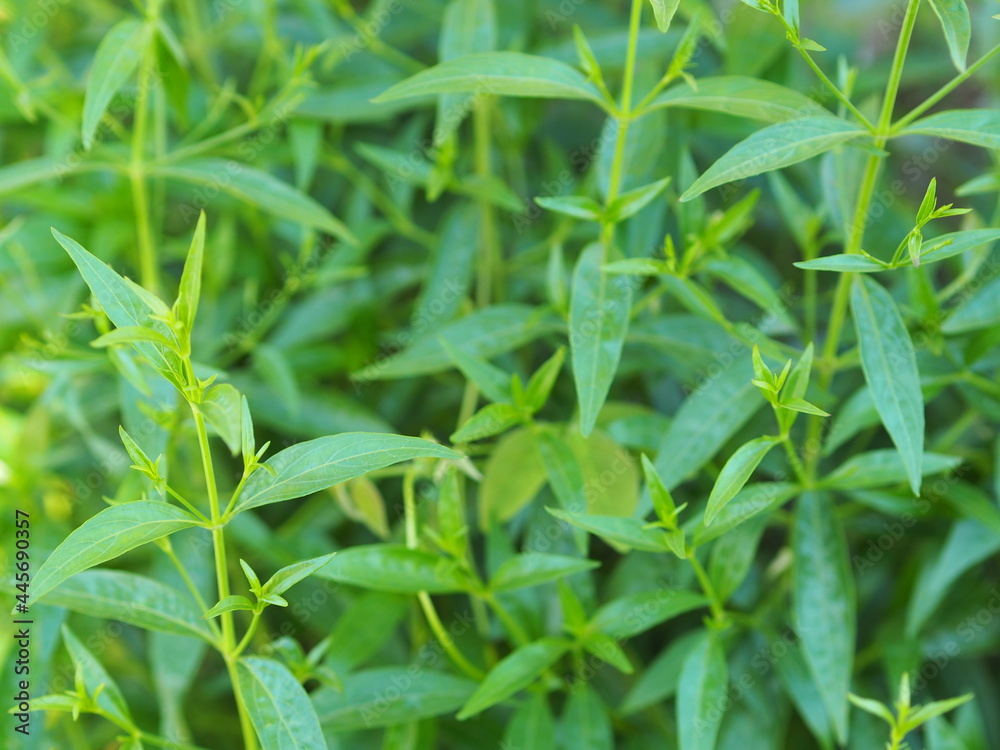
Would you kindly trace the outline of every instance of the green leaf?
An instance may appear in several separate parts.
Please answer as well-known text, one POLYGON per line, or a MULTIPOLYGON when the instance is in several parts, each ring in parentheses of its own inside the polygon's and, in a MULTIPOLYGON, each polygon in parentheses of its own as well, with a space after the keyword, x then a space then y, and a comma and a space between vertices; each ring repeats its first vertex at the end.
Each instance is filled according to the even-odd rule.
POLYGON ((672 489, 701 469, 743 425, 748 421, 765 401, 751 381, 750 363, 736 363, 731 358, 716 376, 705 379, 693 393, 686 398, 670 425, 659 446, 654 464, 668 489, 672 489))
MULTIPOLYGON (((853 456, 821 480, 821 486, 843 490, 875 488, 907 482, 909 477, 909 467, 905 463, 897 450, 875 450, 853 456)), ((962 463, 962 458, 932 453, 924 453, 921 463, 923 477, 952 470, 962 463)))
POLYGON ((804 400, 807 391, 813 363, 814 355, 813 343, 810 342, 790 372, 781 392, 779 403, 785 410, 778 410, 777 417, 780 429, 782 434, 788 434, 797 419, 797 413, 806 413, 821 416, 830 416, 826 413, 804 400))
POLYGON ((581 643, 586 652, 611 665, 623 674, 632 674, 635 670, 624 651, 617 640, 601 632, 594 632, 586 635, 581 643))
POLYGON ((676 107, 724 113, 774 123, 797 119, 805 116, 825 114, 825 110, 816 102, 795 90, 766 81, 747 77, 726 76, 699 78, 696 87, 688 83, 679 84, 658 95, 644 111, 665 107, 676 107))
POLYGON ((463 720, 475 715, 500 702, 530 685, 568 650, 569 644, 563 639, 546 637, 518 648, 503 659, 489 672, 457 715, 458 720, 463 720))
POLYGON ((641 460, 644 475, 655 512, 660 520, 669 526, 676 526, 676 516, 677 512, 676 505, 669 491, 653 465, 643 453, 641 460))
POLYGON ((818 492, 806 492, 799 499, 795 514, 793 541, 794 563, 793 570, 793 606, 804 657, 819 688, 825 705, 840 742, 844 743, 847 737, 848 703, 847 699, 853 670, 857 623, 854 582, 852 577, 847 545, 841 524, 834 512, 832 497, 818 492))
POLYGON ((589 100, 603 106, 604 102, 597 88, 575 69, 557 60, 515 52, 481 52, 446 61, 414 75, 390 88, 375 99, 376 103, 391 102, 402 98, 440 94, 459 93, 557 99, 580 99, 589 100))
POLYGON ((638 676, 635 682, 624 698, 619 710, 622 715, 626 716, 634 714, 646 708, 671 698, 676 692, 683 665, 690 653, 693 644, 700 641, 703 636, 701 632, 695 630, 687 632, 673 640, 660 653, 638 676))
POLYGON ((743 487, 761 461, 774 446, 780 442, 779 438, 765 436, 749 441, 742 446, 726 461, 711 491, 705 516, 705 524, 709 526, 720 511, 743 487))
POLYGON ((965 72, 967 55, 971 38, 971 24, 969 11, 965 0, 928 0, 942 26, 952 61, 959 72, 965 72))
POLYGON ((45 156, 37 158, 19 161, 0 166, 0 195, 5 195, 22 189, 43 181, 62 176, 74 170, 63 159, 45 156))
POLYGON ((382 667, 356 672, 343 678, 343 691, 336 691, 325 687, 318 690, 312 697, 322 727, 334 732, 345 732, 389 726, 452 713, 467 701, 477 684, 464 678, 438 671, 422 668, 414 675, 413 665, 382 667))
MULTIPOLYGON (((438 57, 442 62, 462 57, 472 53, 493 51, 496 47, 497 27, 494 0, 452 0, 447 5, 442 22, 438 46, 438 57)), ((446 94, 439 97, 435 122, 434 145, 441 145, 451 137, 461 124, 466 114, 472 110, 473 98, 464 94, 446 94)))
POLYGON ((151 329, 131 326, 114 329, 92 341, 90 345, 98 349, 116 345, 141 343, 146 342, 153 344, 164 350, 174 351, 178 348, 175 340, 151 329))
POLYGON ((467 420, 460 429, 451 435, 450 440, 453 444, 475 441, 494 436, 507 430, 523 421, 525 416, 512 405, 505 403, 494 403, 486 406, 467 420))
POLYGON ((535 413, 544 406, 547 401, 562 367, 565 357, 565 347, 559 347, 553 355, 531 376, 525 390, 525 406, 535 413))
POLYGON ((667 177, 658 181, 629 191, 617 197, 610 205, 607 212, 607 220, 611 222, 621 222, 633 216, 647 206, 662 193, 670 182, 671 178, 667 177))
POLYGON ((546 694, 536 693, 528 698, 520 705, 507 725, 503 741, 500 746, 512 750, 551 750, 556 747, 556 727, 546 694))
MULTIPOLYGON (((151 27, 147 24, 131 18, 118 23, 105 35, 97 49, 85 95, 82 123, 82 136, 84 148, 89 150, 93 144, 98 125, 113 97, 122 87, 136 70, 149 42, 151 27)), ((139 86, 149 86, 150 82, 140 81, 139 86)))
POLYGON ((911 730, 924 724, 931 720, 948 712, 972 700, 974 696, 972 692, 958 697, 934 702, 913 709, 904 725, 911 730))
MULTIPOLYGON (((74 240, 52 228, 53 236, 67 252, 75 263, 98 303, 115 326, 121 328, 148 328, 169 339, 173 339, 173 333, 165 323, 153 318, 168 313, 166 306, 152 295, 128 280, 123 278, 108 266, 90 253, 74 240)), ((182 361, 175 351, 150 342, 138 341, 133 344, 136 351, 143 357, 159 372, 178 388, 183 388, 187 382, 182 361)))
POLYGON ((603 214, 603 208, 598 202, 591 198, 583 196, 574 196, 539 197, 535 198, 535 202, 541 207, 552 212, 580 219, 592 221, 600 221, 603 214))
POLYGON ((447 344, 473 357, 488 359, 517 348, 544 335, 561 330, 562 325, 550 311, 521 304, 501 304, 478 310, 445 325, 433 334, 420 339, 401 353, 373 363, 353 376, 359 382, 416 376, 445 371, 455 366, 445 348, 447 344))
POLYGON ((631 285, 625 279, 611 279, 602 271, 603 247, 595 242, 582 251, 574 272, 570 310, 570 346, 575 380, 580 408, 580 428, 583 435, 590 435, 609 391, 619 362, 631 311, 631 285))
POLYGON ((510 377, 506 372, 475 356, 466 353, 461 349, 442 338, 440 342, 442 347, 456 367, 489 399, 496 403, 509 402, 511 398, 510 389, 510 377))
POLYGON ((885 705, 878 701, 861 697, 852 693, 848 693, 848 698, 851 703, 866 712, 882 719, 891 726, 895 726, 896 721, 892 713, 885 705))
POLYGON ((204 253, 206 226, 206 218, 203 210, 199 217, 183 270, 177 299, 174 308, 177 320, 184 326, 184 330, 190 334, 193 328, 200 297, 204 253))
POLYGON ((611 720, 606 706, 598 694, 586 682, 580 682, 571 690, 561 718, 561 723, 563 746, 575 750, 614 750, 614 741, 611 720))
POLYGON ((227 612, 240 611, 254 611, 256 606, 246 597, 238 595, 231 595, 226 597, 208 610, 203 616, 204 619, 211 619, 219 616, 227 612))
MULTIPOLYGON (((970 109, 966 110, 951 110, 937 113, 918 120, 901 131, 899 135, 919 134, 934 136, 950 140, 968 143, 990 149, 1000 148, 1000 110, 982 109, 970 109)), ((961 0, 938 0, 942 2, 958 2, 961 0)))
POLYGON ((925 264, 935 262, 978 249, 983 246, 990 244, 1000 239, 1000 229, 982 229, 962 231, 943 235, 932 240, 925 240, 924 247, 921 257, 921 263, 925 264))
POLYGON ((631 518, 573 513, 547 507, 548 512, 557 518, 594 534, 610 542, 645 551, 658 552, 665 552, 670 550, 662 530, 645 528, 644 522, 638 519, 631 518))
POLYGON ((715 187, 795 164, 813 157, 866 133, 857 126, 832 116, 821 115, 806 117, 773 125, 755 133, 735 146, 711 166, 680 198, 683 203, 715 187))
POLYGON ((243 448, 243 440, 242 427, 244 398, 235 387, 227 383, 219 383, 212 386, 208 391, 203 402, 197 406, 207 422, 222 439, 233 455, 239 454, 243 448))
POLYGON ((907 329, 891 295, 879 284, 864 277, 858 277, 851 290, 851 307, 856 326, 863 371, 875 404, 884 424, 906 465, 911 487, 915 495, 919 495, 924 439, 924 407, 914 348, 907 329))
MULTIPOLYGON (((582 512, 587 506, 584 473, 577 455, 567 442, 552 428, 541 428, 535 432, 538 453, 542 460, 549 484, 563 510, 574 512, 582 512)), ((586 551, 586 533, 578 527, 573 527, 574 540, 577 548, 583 555, 586 551)))
POLYGON ((489 588, 493 591, 507 591, 525 587, 535 586, 544 583, 565 578, 577 573, 599 567, 599 562, 579 558, 536 552, 530 552, 509 558, 498 568, 489 581, 489 588))
POLYGON ((257 657, 246 657, 238 661, 238 673, 239 689, 263 750, 326 750, 327 746, 315 711, 308 695, 287 667, 272 659, 257 657))
POLYGON ((161 501, 141 500, 107 508, 85 522, 71 533, 51 554, 33 576, 29 604, 38 600, 61 583, 75 574, 121 555, 130 550, 183 529, 199 525, 187 511, 161 501))
POLYGON ((546 469, 539 454, 533 432, 522 427, 506 435, 496 444, 483 470, 483 478, 479 495, 479 522, 485 530, 495 522, 508 520, 518 513, 526 504, 532 500, 545 483, 546 469))
POLYGON ((180 161, 150 169, 153 174, 190 183, 224 190, 237 198, 277 217, 320 230, 353 244, 357 242, 351 231, 326 208, 309 196, 268 173, 237 161, 215 158, 202 158, 180 161))
POLYGON ((336 552, 302 561, 285 567, 276 572, 263 587, 264 592, 280 595, 297 583, 314 573, 331 561, 337 552, 336 552))
POLYGON ((751 569, 760 539, 767 526, 768 517, 759 515, 730 532, 721 536, 712 547, 709 562, 708 573, 717 594, 724 603, 739 588, 751 569))
POLYGON ((945 321, 942 330, 948 335, 961 334, 993 327, 1000 324, 1000 279, 993 279, 972 296, 964 301, 945 321))
POLYGON ((425 591, 431 593, 444 593, 469 591, 473 583, 457 562, 423 550, 408 548, 400 545, 376 544, 355 546, 339 551, 328 564, 313 573, 319 577, 377 591, 411 594, 425 591))
POLYGON ((728 671, 725 654, 716 634, 707 633, 691 650, 683 665, 679 681, 676 711, 680 750, 713 750, 725 712, 728 671))
POLYGON ((339 435, 319 438, 292 446, 270 457, 266 462, 276 471, 273 477, 269 472, 260 470, 250 476, 237 498, 235 512, 294 498, 305 496, 375 470, 417 458, 459 458, 460 454, 437 444, 417 438, 375 433, 344 433, 339 435))
POLYGON ((688 612, 708 605, 708 600, 700 594, 681 589, 664 586, 653 590, 636 593, 617 598, 602 606, 593 614, 588 628, 600 631, 618 640, 630 639, 668 620, 688 612))
POLYGON ((91 699, 97 694, 96 703, 99 708, 126 726, 133 727, 134 725, 129 708, 117 684, 107 672, 103 666, 65 624, 61 628, 63 641, 70 655, 78 675, 82 676, 83 686, 91 699))
POLYGON ((801 269, 810 270, 830 271, 844 273, 874 273, 889 270, 890 267, 862 255, 856 254, 839 254, 816 258, 808 261, 796 262, 792 264, 801 269))
POLYGON ((109 570, 88 570, 65 581, 47 594, 45 603, 94 617, 124 622, 144 629, 203 639, 210 642, 213 638, 201 619, 201 614, 193 605, 188 595, 154 579, 132 573, 109 570))

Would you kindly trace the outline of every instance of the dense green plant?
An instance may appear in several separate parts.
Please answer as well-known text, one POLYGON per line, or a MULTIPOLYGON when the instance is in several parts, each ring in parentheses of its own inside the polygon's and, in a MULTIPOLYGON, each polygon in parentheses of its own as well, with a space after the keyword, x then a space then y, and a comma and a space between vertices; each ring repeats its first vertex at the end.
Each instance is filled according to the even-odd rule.
MULTIPOLYGON (((983 750, 1000 745, 997 684, 1000 418, 1000 280, 996 279, 1000 174, 982 155, 1000 148, 992 8, 962 0, 918 0, 860 10, 847 3, 782 1, 378 0, 359 8, 345 0, 0 2, 1 318, 0 494, 4 503, 5 600, 28 609, 34 627, 31 735, 14 709, 2 729, 16 747, 321 748, 910 748, 983 750), (14 508, 31 516, 30 581, 16 577, 14 508)), ((5 675, 13 675, 18 649, 7 650, 5 675)))

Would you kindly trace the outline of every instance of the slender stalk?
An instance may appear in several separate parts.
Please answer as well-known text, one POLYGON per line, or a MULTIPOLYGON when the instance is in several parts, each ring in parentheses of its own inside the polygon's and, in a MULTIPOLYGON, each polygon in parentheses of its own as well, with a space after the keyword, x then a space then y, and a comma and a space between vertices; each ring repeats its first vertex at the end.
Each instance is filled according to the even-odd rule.
MULTIPOLYGON (((484 198, 478 198, 482 240, 479 271, 477 279, 477 302, 479 306, 488 306, 494 293, 493 286, 495 281, 499 284, 498 275, 501 269, 501 248, 495 220, 495 213, 492 204, 484 198)), ((491 152, 492 136, 490 122, 492 107, 492 98, 484 94, 473 111, 474 147, 475 173, 485 181, 492 177, 491 152)))
POLYGON ((131 146, 131 158, 129 172, 136 222, 139 253, 140 276, 143 286, 155 294, 159 291, 159 270, 150 219, 150 208, 144 165, 148 116, 149 89, 153 84, 153 68, 155 62, 151 45, 144 53, 139 84, 131 146))
POLYGON ((709 605, 714 619, 717 623, 723 623, 726 619, 726 615, 720 599, 703 566, 698 560, 693 550, 688 559, 691 565, 702 589, 709 601, 709 605))
POLYGON ((243 637, 233 650, 232 654, 232 658, 237 658, 245 649, 249 644, 258 626, 262 612, 260 611, 254 611, 251 622, 248 627, 243 637))

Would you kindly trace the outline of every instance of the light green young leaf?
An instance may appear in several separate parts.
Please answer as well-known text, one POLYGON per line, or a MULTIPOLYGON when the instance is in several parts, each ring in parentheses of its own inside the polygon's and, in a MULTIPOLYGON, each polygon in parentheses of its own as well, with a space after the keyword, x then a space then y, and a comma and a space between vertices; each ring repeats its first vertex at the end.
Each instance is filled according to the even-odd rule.
POLYGON ((525 389, 525 404, 533 413, 542 408, 546 403, 558 376, 565 358, 565 348, 560 346, 550 358, 533 373, 525 389))
POLYGON ((313 693, 313 702, 322 727, 330 731, 341 732, 373 729, 452 713, 466 702, 476 687, 476 683, 454 675, 429 669, 421 669, 419 679, 413 679, 410 671, 413 666, 389 666, 355 672, 343 678, 343 691, 338 691, 324 687, 313 693), (407 690, 386 691, 386 685, 410 684, 407 690))
POLYGON ((444 62, 414 75, 390 88, 375 99, 376 103, 390 102, 404 98, 439 94, 460 93, 557 99, 585 99, 604 106, 604 102, 596 87, 587 81, 580 72, 558 60, 515 52, 483 52, 468 55, 444 62))
POLYGON ((644 551, 659 552, 666 552, 670 550, 662 530, 645 528, 644 522, 635 518, 593 515, 568 512, 547 507, 548 512, 557 518, 587 531, 611 542, 644 551))
MULTIPOLYGON (((152 295, 118 274, 72 239, 53 229, 53 236, 71 257, 103 310, 115 326, 121 328, 148 328, 169 339, 174 337, 166 323, 152 318, 168 313, 166 306, 152 295)), ((178 388, 183 388, 186 378, 180 357, 172 350, 150 342, 138 341, 133 344, 137 352, 143 357, 159 372, 178 388)))
POLYGON ((533 683, 540 675, 557 661, 569 649, 569 644, 563 639, 545 637, 517 649, 500 661, 486 676, 476 690, 456 716, 460 721, 475 715, 500 702, 533 683))
MULTIPOLYGON (((968 143, 990 149, 1000 148, 1000 110, 984 109, 970 109, 966 110, 951 110, 940 112, 918 120, 905 128, 897 135, 922 134, 968 143)), ((943 2, 958 2, 961 0, 939 0, 943 2)))
POLYGON ((676 505, 668 489, 650 460, 643 453, 641 460, 644 476, 654 509, 659 519, 669 525, 676 525, 676 505))
POLYGON ((66 624, 61 629, 63 641, 70 655, 78 674, 82 676, 83 685, 91 699, 97 693, 96 703, 105 712, 126 726, 135 727, 129 708, 119 687, 96 658, 73 633, 66 624))
POLYGON ((575 750, 614 750, 614 741, 611 721, 606 705, 597 693, 585 682, 580 681, 571 691, 561 717, 562 739, 565 747, 575 750))
POLYGON ((479 522, 483 529, 489 528, 494 522, 508 520, 532 500, 545 483, 546 469, 539 454, 533 433, 527 429, 518 429, 504 436, 495 446, 483 470, 483 477, 479 497, 479 522))
POLYGON ((651 102, 646 111, 663 107, 674 107, 719 112, 774 123, 790 120, 810 115, 823 115, 826 111, 818 103, 795 90, 766 81, 753 78, 736 76, 700 78, 695 89, 688 82, 677 85, 660 94, 651 102))
POLYGON ((680 201, 687 201, 715 187, 795 164, 813 157, 865 134, 862 129, 844 120, 825 115, 811 116, 776 124, 755 133, 735 146, 712 165, 681 197, 680 201))
POLYGON ((792 264, 801 269, 839 272, 844 273, 874 273, 889 270, 890 267, 859 254, 838 254, 816 258, 812 260, 796 262, 792 264))
POLYGON ((258 471, 250 476, 237 498, 235 506, 236 512, 293 498, 302 497, 375 470, 417 458, 460 458, 461 454, 439 445, 419 438, 373 433, 343 433, 300 443, 284 450, 267 459, 267 463, 274 469, 276 477, 266 471, 258 471))
POLYGON ((924 408, 915 352, 907 329, 891 295, 882 286, 865 277, 858 277, 851 290, 851 307, 856 326, 863 371, 877 408, 884 424, 906 465, 911 487, 915 495, 919 495, 924 441, 924 408))
POLYGON ((203 402, 197 406, 208 423, 223 440, 233 455, 237 455, 242 449, 242 423, 244 398, 235 387, 227 383, 216 383, 208 391, 203 402))
MULTIPOLYGON (((137 68, 150 40, 151 25, 132 19, 127 19, 118 23, 105 35, 97 49, 85 95, 82 123, 82 136, 84 148, 89 150, 93 144, 95 134, 101 119, 113 97, 124 85, 137 68)), ((149 82, 140 82, 140 86, 149 85, 149 82)))
POLYGON ((621 222, 635 215, 660 195, 670 182, 671 177, 666 177, 653 183, 631 190, 617 197, 608 207, 607 220, 614 222, 621 222))
POLYGON ((679 682, 676 710, 680 750, 713 750, 724 715, 725 698, 728 685, 728 668, 724 651, 715 633, 707 633, 691 650, 683 665, 679 682))
POLYGON ((132 573, 113 570, 87 570, 65 581, 47 594, 45 603, 97 618, 116 620, 148 630, 199 638, 211 642, 211 634, 202 621, 200 612, 194 607, 188 595, 154 579, 132 573))
POLYGON ((780 404, 786 408, 777 411, 777 418, 782 434, 787 434, 795 422, 799 412, 824 416, 830 416, 804 400, 807 390, 812 368, 814 356, 814 343, 810 342, 790 372, 781 392, 780 404))
POLYGON ((150 171, 159 176, 176 179, 197 185, 210 185, 216 188, 220 187, 237 198, 280 218, 321 230, 347 242, 354 244, 357 240, 348 228, 327 209, 309 196, 268 173, 235 161, 217 158, 200 158, 180 161, 157 167, 150 171))
POLYGON ((355 546, 339 551, 328 564, 313 573, 319 577, 377 591, 411 594, 425 591, 431 593, 447 593, 469 591, 473 584, 467 575, 457 563, 444 557, 422 550, 389 544, 355 546))
POLYGON ((282 594, 294 585, 317 571, 331 561, 337 552, 298 562, 280 569, 264 585, 263 590, 267 593, 282 594))
POLYGON ((240 611, 253 611, 256 607, 247 597, 239 595, 231 595, 226 597, 208 610, 203 616, 204 619, 211 619, 219 616, 227 612, 240 611))
POLYGON ((535 552, 513 556, 500 566, 489 581, 489 586, 492 591, 507 591, 536 585, 565 578, 577 573, 598 567, 598 562, 579 558, 535 552))
POLYGON ((206 226, 206 218, 203 210, 199 217, 183 270, 177 299, 174 308, 177 320, 184 326, 184 330, 190 333, 193 328, 200 297, 204 253, 206 226))
POLYGON ((121 555, 130 550, 183 529, 195 526, 200 523, 186 511, 164 502, 149 500, 140 500, 107 508, 85 522, 71 533, 51 554, 34 575, 30 592, 29 604, 38 600, 61 583, 75 574, 121 555))
POLYGON ((971 38, 971 24, 969 11, 965 0, 928 0, 942 26, 952 61, 959 72, 965 72, 967 55, 971 38))
POLYGON ((891 726, 895 726, 895 718, 891 711, 883 704, 876 700, 865 698, 849 692, 848 698, 851 703, 862 710, 883 720, 891 726))
POLYGON ((727 461, 723 467, 711 491, 705 516, 705 524, 709 526, 721 510, 743 487, 761 461, 773 447, 781 441, 776 437, 764 436, 750 441, 741 446, 727 461))
POLYGON ((246 657, 238 661, 238 675, 239 689, 263 750, 327 750, 327 746, 315 711, 308 695, 291 672, 281 663, 272 659, 257 657, 246 657))
POLYGON ((534 201, 541 207, 552 212, 580 219, 592 221, 600 221, 603 213, 603 208, 598 202, 589 197, 569 195, 570 196, 538 197, 534 201))
POLYGON ((600 244, 594 243, 585 248, 579 259, 574 273, 570 311, 570 345, 574 375, 580 408, 580 428, 583 435, 590 435, 609 391, 619 362, 631 311, 631 286, 627 280, 611 278, 602 271, 603 249, 600 244))
POLYGON ((510 375, 499 368, 475 356, 468 354, 462 349, 442 338, 440 343, 450 359, 466 378, 476 385, 479 390, 488 398, 495 403, 505 403, 511 400, 510 386, 510 375))
POLYGON ((939 716, 949 712, 973 699, 974 694, 970 693, 958 697, 934 702, 914 708, 904 725, 908 729, 912 730, 939 716))
POLYGON ((507 726, 501 747, 522 750, 551 750, 556 747, 556 727, 547 696, 542 693, 537 693, 526 699, 516 711, 507 726))
POLYGON ((793 539, 794 564, 793 571, 793 606, 804 657, 819 688, 839 741, 844 744, 847 736, 848 708, 847 696, 852 676, 857 626, 855 592, 846 540, 840 521, 834 512, 832 496, 817 492, 805 492, 797 502, 793 539))
POLYGON ((91 346, 98 348, 103 348, 116 345, 146 343, 151 343, 165 351, 174 351, 178 348, 175 340, 155 330, 133 326, 128 326, 114 329, 100 336, 91 342, 91 346))
POLYGON ((505 403, 495 403, 488 405, 472 416, 463 424, 461 428, 451 435, 450 440, 453 444, 457 444, 479 440, 499 434, 520 423, 524 418, 523 414, 512 405, 505 403))

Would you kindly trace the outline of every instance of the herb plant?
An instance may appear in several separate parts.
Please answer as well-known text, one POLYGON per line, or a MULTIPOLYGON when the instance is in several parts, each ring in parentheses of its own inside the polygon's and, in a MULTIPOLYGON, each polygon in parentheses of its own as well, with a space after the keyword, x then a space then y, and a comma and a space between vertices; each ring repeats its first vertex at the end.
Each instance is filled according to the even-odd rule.
POLYGON ((409 0, 42 2, 0 0, 0 289, 0 426, 3 586, 15 638, 4 639, 4 734, 17 748, 577 748, 986 750, 1000 745, 996 552, 1000 551, 1000 334, 997 30, 989 1, 908 0, 897 5, 787 0, 409 0), (28 688, 14 678, 29 652, 28 688))

